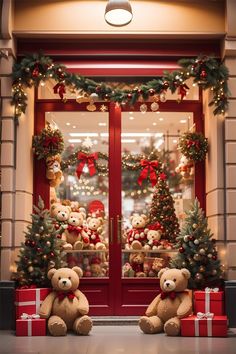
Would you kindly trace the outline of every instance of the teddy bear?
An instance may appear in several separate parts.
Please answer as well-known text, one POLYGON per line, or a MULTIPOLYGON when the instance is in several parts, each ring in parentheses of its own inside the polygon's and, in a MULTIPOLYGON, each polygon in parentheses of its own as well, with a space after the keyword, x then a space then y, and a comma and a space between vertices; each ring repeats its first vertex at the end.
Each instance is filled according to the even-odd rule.
POLYGON ((154 249, 152 250, 157 250, 159 245, 160 245, 161 233, 161 226, 159 223, 155 223, 157 224, 151 225, 148 227, 147 236, 147 240, 145 246, 144 244, 144 249, 147 250, 154 249))
POLYGON ((73 249, 80 250, 89 246, 89 237, 85 231, 84 222, 86 215, 83 210, 83 208, 78 212, 71 212, 69 216, 68 223, 68 225, 63 235, 62 234, 62 238, 65 242, 63 248, 67 250, 71 250, 73 249))
POLYGON ((142 252, 134 252, 136 253, 131 253, 129 257, 129 262, 133 271, 134 271, 134 276, 139 277, 145 277, 146 275, 144 271, 144 266, 145 254, 142 252))
POLYGON ((170 336, 176 336, 180 334, 180 319, 189 316, 192 312, 192 301, 187 290, 188 280, 190 277, 190 272, 186 269, 174 269, 164 268, 159 271, 158 276, 160 279, 160 283, 161 293, 151 302, 146 311, 146 316, 142 316, 139 321, 139 326, 142 331, 148 334, 159 333, 163 331, 170 336))
POLYGON ((105 250, 106 248, 105 244, 102 237, 104 219, 101 217, 96 217, 92 216, 87 218, 87 225, 86 232, 89 237, 89 248, 92 249, 101 250, 105 250))
POLYGON ((147 216, 143 214, 140 215, 136 213, 130 217, 132 228, 126 231, 126 238, 127 242, 126 245, 126 249, 130 249, 139 250, 147 243, 147 235, 148 229, 144 227, 146 226, 148 222, 148 218, 147 216))
POLYGON ((179 164, 176 168, 175 171, 181 175, 183 180, 192 180, 194 175, 194 164, 192 161, 188 160, 186 156, 182 155, 180 159, 180 163, 179 164))
POLYGON ((53 187, 57 187, 63 180, 63 174, 61 170, 61 156, 59 155, 54 155, 56 156, 51 156, 47 157, 46 162, 46 177, 49 181, 50 186, 53 187))
POLYGON ((69 268, 61 268, 57 270, 53 268, 48 271, 48 277, 51 281, 53 290, 45 299, 40 307, 39 314, 41 318, 49 319, 48 322, 48 330, 52 336, 65 336, 68 330, 72 330, 77 334, 84 335, 88 335, 92 327, 92 319, 87 315, 89 311, 89 304, 85 295, 78 289, 81 275, 83 274, 82 269, 76 266, 71 269, 69 268))
POLYGON ((131 264, 128 262, 127 262, 123 265, 122 270, 122 276, 125 277, 134 277, 135 275, 135 273, 133 269, 132 268, 131 264))
POLYGON ((56 230, 58 230, 58 237, 65 239, 65 237, 64 233, 66 229, 68 226, 67 221, 68 221, 71 210, 69 206, 62 205, 62 204, 58 202, 54 202, 56 203, 51 204, 50 211, 50 216, 51 216, 53 220, 53 224, 56 230))
POLYGON ((90 266, 91 276, 94 277, 104 277, 105 275, 105 271, 102 267, 102 261, 100 257, 93 257, 91 260, 90 266))

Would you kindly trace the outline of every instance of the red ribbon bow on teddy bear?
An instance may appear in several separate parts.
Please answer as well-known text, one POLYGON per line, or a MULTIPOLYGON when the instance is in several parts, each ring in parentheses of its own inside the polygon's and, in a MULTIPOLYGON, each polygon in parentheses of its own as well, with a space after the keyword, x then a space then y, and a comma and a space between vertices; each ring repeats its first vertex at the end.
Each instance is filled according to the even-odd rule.
POLYGON ((163 300, 167 298, 168 297, 172 300, 174 300, 176 297, 176 292, 172 291, 170 292, 166 292, 162 291, 161 294, 161 299, 163 300))
POLYGON ((81 233, 82 229, 82 228, 78 226, 68 225, 67 229, 69 233, 70 232, 76 232, 77 234, 81 233))
POLYGON ((58 291, 57 296, 59 300, 60 301, 62 301, 66 296, 69 300, 73 300, 75 296, 73 292, 71 291, 67 292, 59 292, 58 291))

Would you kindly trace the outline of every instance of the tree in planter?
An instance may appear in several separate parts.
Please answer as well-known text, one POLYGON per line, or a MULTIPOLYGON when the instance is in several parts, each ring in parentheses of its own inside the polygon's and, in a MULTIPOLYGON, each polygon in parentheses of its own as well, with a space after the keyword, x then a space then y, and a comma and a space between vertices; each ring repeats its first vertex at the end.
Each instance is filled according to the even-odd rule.
POLYGON ((43 200, 39 197, 38 207, 34 206, 35 213, 31 215, 32 219, 32 223, 26 228, 28 229, 26 233, 25 242, 21 244, 19 259, 16 263, 17 265, 17 273, 13 275, 17 282, 21 286, 26 285, 28 286, 33 284, 39 287, 46 287, 50 285, 50 282, 47 278, 48 269, 53 268, 51 267, 59 268, 66 263, 62 260, 65 254, 62 250, 61 230, 55 230, 49 210, 45 209, 43 200))
POLYGON ((158 177, 157 183, 155 186, 149 215, 150 223, 154 223, 159 222, 162 228, 162 238, 174 243, 176 238, 180 233, 178 220, 175 213, 174 205, 174 201, 169 190, 167 183, 167 177, 165 173, 161 172, 158 177))
POLYGON ((221 282, 223 275, 219 259, 218 258, 214 239, 212 239, 212 234, 207 224, 207 220, 202 209, 201 210, 199 202, 196 198, 193 204, 192 209, 187 212, 185 223, 177 240, 176 248, 178 248, 178 254, 171 260, 171 266, 175 268, 186 268, 190 271, 191 275, 189 282, 189 288, 202 288, 209 285, 216 285, 221 282))

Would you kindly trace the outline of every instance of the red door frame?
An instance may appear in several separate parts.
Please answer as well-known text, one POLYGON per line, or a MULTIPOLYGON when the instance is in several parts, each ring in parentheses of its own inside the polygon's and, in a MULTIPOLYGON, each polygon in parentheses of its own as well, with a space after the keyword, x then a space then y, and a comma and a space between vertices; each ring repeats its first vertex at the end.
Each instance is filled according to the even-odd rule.
MULTIPOLYGON (((88 279, 84 278, 81 283, 81 288, 85 293, 89 299, 91 304, 91 314, 96 315, 138 315, 143 313, 147 305, 156 294, 158 286, 158 279, 128 279, 130 278, 122 279, 121 272, 121 265, 122 259, 121 244, 118 244, 119 239, 118 235, 119 219, 122 214, 121 203, 121 142, 120 138, 121 132, 121 113, 131 109, 128 105, 121 108, 114 103, 105 103, 109 108, 109 180, 109 225, 113 232, 110 232, 109 253, 111 263, 109 268, 110 270, 110 275, 109 279, 88 279), (132 303, 134 296, 136 303, 132 303)), ((56 111, 86 111, 86 103, 78 105, 74 100, 69 100, 65 103, 58 100, 36 100, 35 107, 35 134, 38 134, 45 125, 45 112, 56 111)), ((180 104, 175 101, 168 100, 166 103, 160 103, 160 111, 192 112, 195 124, 198 131, 203 131, 204 127, 202 107, 201 101, 184 101, 180 104)), ((37 203, 38 194, 44 199, 46 207, 49 207, 49 184, 45 177, 46 170, 44 162, 35 160, 34 165, 34 203, 37 203)), ((199 183, 195 183, 195 194, 200 201, 202 207, 205 208, 205 172, 204 163, 200 163, 196 165, 196 174, 199 183)), ((140 104, 136 104, 131 111, 139 111, 140 104)), ((148 102, 148 110, 150 110, 150 105, 148 102)))

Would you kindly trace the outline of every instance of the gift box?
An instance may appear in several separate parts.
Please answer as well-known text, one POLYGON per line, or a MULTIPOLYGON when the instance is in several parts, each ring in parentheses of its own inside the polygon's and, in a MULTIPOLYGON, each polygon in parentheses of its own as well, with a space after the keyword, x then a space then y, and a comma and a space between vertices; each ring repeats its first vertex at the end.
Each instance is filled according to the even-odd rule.
POLYGON ((206 288, 205 291, 195 291, 194 294, 194 309, 195 313, 200 312, 206 313, 209 312, 214 313, 214 315, 220 316, 224 315, 224 292, 219 290, 218 288, 206 288))
POLYGON ((53 289, 49 288, 28 288, 26 289, 17 289, 15 293, 16 316, 17 319, 20 318, 23 313, 26 313, 30 315, 35 314, 37 314, 39 310, 41 304, 46 297, 51 291, 53 289))
POLYGON ((191 316, 181 319, 181 336, 203 337, 207 336, 208 337, 227 337, 227 316, 215 316, 212 314, 208 315, 208 314, 197 313, 199 314, 191 316))
POLYGON ((23 313, 21 316, 21 318, 16 320, 16 336, 45 336, 46 334, 46 319, 41 319, 39 315, 34 314, 30 315, 23 313))

